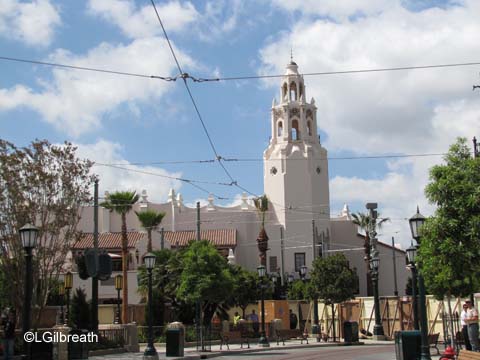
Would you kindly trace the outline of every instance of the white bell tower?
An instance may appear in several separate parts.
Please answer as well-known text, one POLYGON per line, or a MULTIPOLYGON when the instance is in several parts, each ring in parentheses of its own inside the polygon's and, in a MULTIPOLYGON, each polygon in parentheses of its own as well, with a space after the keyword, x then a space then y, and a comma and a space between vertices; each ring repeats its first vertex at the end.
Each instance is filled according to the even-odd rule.
MULTIPOLYGON (((285 75, 281 78, 280 101, 273 100, 271 111, 271 139, 268 147, 264 152, 264 192, 268 197, 280 223, 285 229, 285 239, 293 238, 308 245, 313 243, 312 219, 319 235, 323 233, 328 236, 330 214, 327 151, 320 145, 320 138, 317 132, 317 119, 315 102, 313 98, 307 103, 304 79, 298 72, 298 65, 292 60, 287 66, 285 75)), ((312 248, 302 248, 298 253, 306 252, 306 265, 310 267, 313 253, 312 248)), ((295 250, 285 255, 293 261, 295 250)), ((295 265, 288 261, 287 271, 295 265)))

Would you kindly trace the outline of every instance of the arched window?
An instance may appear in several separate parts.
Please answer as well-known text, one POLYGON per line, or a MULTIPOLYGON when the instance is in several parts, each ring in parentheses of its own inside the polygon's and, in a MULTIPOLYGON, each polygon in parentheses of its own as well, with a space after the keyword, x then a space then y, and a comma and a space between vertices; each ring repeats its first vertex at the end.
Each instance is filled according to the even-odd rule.
POLYGON ((277 136, 280 137, 283 135, 283 125, 282 121, 279 121, 278 123, 277 132, 277 136))
POLYGON ((300 83, 299 95, 299 99, 301 99, 303 95, 304 86, 301 84, 300 83))
POLYGON ((295 82, 291 82, 290 85, 290 100, 292 101, 296 101, 297 99, 297 87, 295 82))
POLYGON ((299 129, 298 120, 293 120, 292 123, 291 137, 292 141, 295 141, 300 139, 300 133, 299 129))
POLYGON ((312 131, 311 122, 310 120, 307 121, 307 125, 308 135, 310 136, 312 135, 312 131))
POLYGON ((288 88, 287 83, 284 83, 282 89, 282 98, 285 102, 287 100, 288 88))

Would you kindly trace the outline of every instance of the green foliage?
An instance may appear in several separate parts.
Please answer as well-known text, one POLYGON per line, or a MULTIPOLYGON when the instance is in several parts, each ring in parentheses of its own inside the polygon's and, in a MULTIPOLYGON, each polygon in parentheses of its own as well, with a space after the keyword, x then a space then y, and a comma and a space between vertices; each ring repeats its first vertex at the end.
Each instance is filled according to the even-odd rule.
POLYGON ((233 304, 240 307, 243 313, 242 315, 245 319, 245 310, 249 304, 256 302, 259 297, 258 293, 259 285, 258 273, 250 271, 238 265, 234 265, 229 267, 230 273, 233 280, 233 290, 231 295, 233 304))
POLYGON ((303 281, 299 280, 294 280, 289 286, 287 294, 288 299, 291 300, 302 300, 306 299, 306 285, 303 281))
POLYGON ((165 212, 157 212, 153 210, 147 210, 140 212, 135 212, 139 220, 142 225, 147 231, 148 236, 148 240, 147 251, 150 252, 152 251, 152 230, 156 229, 161 222, 165 215, 165 212))
POLYGON ((268 199, 267 195, 263 195, 254 199, 253 199, 255 207, 256 207, 257 211, 260 215, 262 228, 264 227, 265 223, 265 219, 266 213, 268 210, 268 199))
POLYGON ((81 288, 76 288, 75 292, 71 301, 70 312, 70 318, 69 322, 74 328, 83 329, 88 329, 90 324, 90 307, 86 299, 86 295, 85 291, 81 288))
POLYGON ((116 191, 107 195, 106 201, 101 203, 100 205, 108 209, 121 215, 129 212, 134 204, 138 201, 139 195, 134 191, 116 191))
POLYGON ((177 291, 177 296, 183 299, 188 303, 194 304, 197 301, 201 301, 215 303, 221 303, 230 295, 233 289, 233 280, 228 268, 227 262, 207 240, 191 242, 189 246, 182 257, 183 269, 180 278, 180 285, 177 291))
POLYGON ((55 146, 44 140, 35 140, 25 148, 18 148, 13 144, 0 139, 0 272, 8 281, 8 289, 4 295, 6 301, 14 306, 17 313, 22 314, 22 304, 18 299, 24 299, 24 252, 17 230, 28 222, 33 223, 39 230, 33 263, 33 305, 39 308, 33 321, 34 327, 47 301, 52 279, 58 279, 65 263, 65 257, 75 242, 80 238, 81 234, 77 229, 81 214, 80 207, 91 200, 90 191, 94 178, 90 173, 92 165, 91 161, 78 159, 76 155, 76 149, 70 142, 55 146))
POLYGON ((446 295, 465 296, 479 289, 474 281, 480 274, 480 159, 472 158, 466 139, 460 138, 452 145, 444 158, 445 164, 435 166, 430 169, 430 181, 425 190, 428 200, 436 206, 435 215, 427 220, 422 230, 419 254, 421 269, 428 291, 438 297, 446 295))
POLYGON ((339 303, 354 298, 357 288, 358 278, 354 270, 350 269, 348 261, 344 254, 339 253, 323 258, 316 258, 312 265, 313 267, 311 274, 311 279, 312 285, 316 290, 319 299, 322 299, 326 304, 339 303))

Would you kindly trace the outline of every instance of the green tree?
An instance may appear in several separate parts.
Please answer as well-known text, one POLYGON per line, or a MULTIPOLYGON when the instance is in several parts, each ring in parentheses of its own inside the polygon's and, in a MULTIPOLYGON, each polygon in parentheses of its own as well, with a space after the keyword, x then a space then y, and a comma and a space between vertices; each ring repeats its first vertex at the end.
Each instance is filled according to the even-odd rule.
POLYGON ((245 320, 246 316, 245 312, 248 305, 256 302, 259 297, 258 294, 259 290, 259 282, 258 273, 250 271, 238 265, 230 266, 230 272, 233 280, 232 303, 242 309, 242 318, 245 320))
MULTIPOLYGON (((359 212, 352 214, 353 219, 353 223, 357 225, 365 234, 364 243, 364 251, 365 255, 364 258, 366 269, 367 291, 367 296, 371 296, 373 292, 372 282, 370 270, 370 264, 371 254, 370 250, 371 246, 369 231, 371 224, 371 220, 370 214, 366 213, 359 212)), ((380 218, 379 214, 376 223, 376 228, 381 229, 385 222, 387 222, 391 219, 387 218, 380 218)))
POLYGON ((25 259, 22 245, 17 230, 27 223, 31 223, 39 228, 37 243, 33 260, 33 300, 33 304, 37 310, 33 319, 33 327, 37 323, 51 291, 51 287, 59 277, 65 264, 65 258, 75 242, 80 239, 82 233, 76 229, 81 217, 80 207, 91 201, 90 189, 95 177, 90 174, 92 162, 77 158, 76 147, 67 142, 61 145, 53 145, 45 140, 36 140, 23 149, 0 138, 0 272, 8 282, 8 289, 3 300, 14 306, 17 314, 22 314, 22 303, 17 300, 24 298, 25 259))
POLYGON ((226 302, 229 298, 233 290, 233 280, 226 259, 221 256, 215 248, 207 239, 200 241, 192 241, 182 256, 182 264, 183 268, 180 277, 180 283, 176 295, 179 298, 190 304, 194 304, 198 301, 202 303, 201 310, 201 314, 204 324, 210 323, 212 317, 220 304, 226 302))
MULTIPOLYGON (((343 302, 350 299, 354 298, 357 290, 358 277, 355 271, 349 267, 349 262, 343 253, 339 253, 323 258, 318 258, 312 263, 311 280, 313 286, 315 287, 318 298, 323 300, 325 304, 331 304, 333 319, 335 318, 334 308, 334 304, 343 302)), ((333 326, 334 332, 333 334, 335 342, 335 325, 333 322, 333 326)))
POLYGON ((122 271, 123 279, 122 302, 122 317, 123 323, 128 323, 128 246, 127 227, 126 214, 131 210, 133 205, 138 201, 139 197, 135 191, 119 191, 108 194, 105 201, 100 205, 108 209, 112 212, 115 212, 121 216, 121 221, 122 225, 121 229, 122 237, 122 271))
POLYGON ((165 215, 165 212, 157 212, 153 210, 147 210, 140 212, 135 212, 143 228, 147 229, 148 241, 147 248, 147 252, 152 252, 152 231, 156 229, 160 224, 165 215))
POLYGON ((69 323, 75 328, 80 329, 88 329, 90 324, 89 320, 90 318, 90 314, 89 305, 86 299, 86 295, 85 291, 81 288, 77 288, 74 294, 71 302, 70 315, 69 323))
POLYGON ((480 271, 480 158, 474 159, 471 155, 466 139, 460 138, 451 146, 444 158, 445 164, 433 166, 430 170, 430 181, 425 190, 425 194, 430 202, 436 206, 435 215, 427 219, 422 229, 419 253, 420 270, 424 276, 426 286, 429 292, 440 298, 446 295, 465 296, 479 289, 474 279, 478 279, 480 271))

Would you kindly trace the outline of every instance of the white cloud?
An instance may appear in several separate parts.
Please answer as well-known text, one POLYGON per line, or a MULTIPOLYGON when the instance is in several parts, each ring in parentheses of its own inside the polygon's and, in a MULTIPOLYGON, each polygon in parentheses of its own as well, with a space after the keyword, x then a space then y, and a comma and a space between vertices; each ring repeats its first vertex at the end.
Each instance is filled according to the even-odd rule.
POLYGON ((46 46, 50 44, 54 35, 55 28, 61 24, 61 19, 57 8, 48 0, 35 0, 28 2, 24 2, 16 0, 0 0, 0 36, 7 38, 21 41, 30 46, 46 46))
POLYGON ((319 15, 328 16, 337 19, 344 19, 351 16, 368 15, 376 14, 386 9, 399 5, 399 0, 344 0, 340 1, 336 0, 324 0, 320 1, 316 0, 272 0, 273 4, 288 11, 301 11, 305 16, 314 15, 319 15))
POLYGON ((107 166, 94 165, 92 172, 99 175, 99 188, 102 195, 104 191, 131 190, 136 190, 139 194, 143 189, 147 190, 148 200, 155 202, 166 202, 170 188, 174 188, 176 192, 181 188, 181 181, 166 178, 161 176, 182 177, 181 172, 171 173, 163 169, 151 166, 141 166, 127 165, 130 163, 121 155, 124 149, 120 144, 107 141, 102 139, 92 144, 74 144, 78 147, 77 154, 79 158, 86 158, 101 164, 117 164, 120 166, 134 171, 127 171, 107 166), (162 175, 162 176, 149 175, 144 173, 152 173, 162 175))
MULTIPOLYGON (((134 1, 126 0, 90 0, 88 3, 88 10, 91 14, 100 16, 118 26, 127 37, 134 38, 140 38, 149 37, 162 34, 162 30, 152 6, 149 4, 137 9, 134 1)), ((187 25, 195 21, 199 15, 193 5, 189 2, 181 3, 178 1, 172 1, 156 6, 163 23, 168 32, 174 32, 184 30, 187 25)))
MULTIPOLYGON (((202 41, 209 42, 221 39, 231 40, 231 38, 226 38, 225 35, 234 31, 239 24, 239 16, 243 13, 244 5, 241 0, 227 1, 226 0, 206 1, 204 9, 199 12, 191 2, 170 1, 156 6, 167 33, 178 32, 188 32, 188 36, 195 36, 202 41)), ((133 0, 88 0, 88 10, 91 15, 98 16, 119 27, 126 36, 134 39, 160 35, 164 35, 151 3, 139 8, 133 0)))
MULTIPOLYGON (((140 109, 137 105, 162 98, 168 89, 172 89, 173 84, 160 80, 73 70, 53 69, 53 79, 49 82, 39 78, 40 91, 20 85, 7 89, 0 89, 0 111, 10 110, 20 106, 31 109, 41 114, 44 120, 70 135, 75 137, 98 128, 101 124, 102 117, 124 103, 134 116, 138 117, 140 109)), ((90 67, 142 74, 167 76, 175 74, 176 69, 164 40, 156 37, 135 40, 127 45, 112 45, 104 42, 84 55, 78 55, 59 49, 49 56, 48 61, 84 67, 90 67)), ((177 56, 186 67, 195 67, 193 60, 176 48, 177 56)))
MULTIPOLYGON (((480 25, 474 15, 480 11, 480 2, 471 0, 443 8, 432 8, 414 12, 388 1, 355 1, 353 8, 345 5, 352 2, 295 1, 283 2, 279 0, 277 4, 288 10, 297 10, 301 14, 289 31, 282 33, 260 50, 263 66, 260 73, 283 73, 289 58, 290 45, 293 44, 295 59, 302 73, 358 69, 397 67, 403 66, 473 62, 480 60, 480 49, 476 46, 480 25)), ((311 77, 305 77, 308 99, 314 95, 316 99, 318 126, 329 135, 323 146, 330 150, 348 150, 361 154, 404 153, 445 153, 458 136, 472 138, 480 123, 480 105, 477 93, 471 91, 479 76, 475 67, 451 68, 311 77)), ((351 203, 360 211, 365 211, 364 204, 368 201, 377 201, 381 213, 396 220, 384 227, 385 241, 391 241, 387 233, 402 231, 398 235, 405 247, 410 241, 407 218, 413 214, 417 203, 424 215, 431 215, 435 209, 427 203, 423 190, 428 181, 428 168, 441 161, 441 157, 427 157, 387 162, 387 174, 372 179, 368 169, 364 169, 365 175, 353 177, 335 176, 331 181, 331 197, 333 204, 351 203)), ((279 87, 278 80, 266 82, 271 86, 279 87)))

